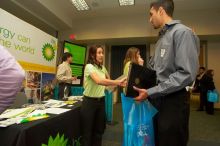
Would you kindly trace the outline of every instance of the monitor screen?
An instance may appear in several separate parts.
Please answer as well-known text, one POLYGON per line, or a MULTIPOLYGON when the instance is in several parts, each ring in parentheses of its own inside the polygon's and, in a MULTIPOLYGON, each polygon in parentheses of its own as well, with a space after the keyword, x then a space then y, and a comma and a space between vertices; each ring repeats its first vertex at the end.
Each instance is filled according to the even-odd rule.
POLYGON ((86 53, 86 47, 84 46, 82 46, 74 44, 67 42, 65 42, 64 45, 64 52, 68 52, 72 54, 73 56, 73 63, 75 64, 79 64, 84 65, 85 61, 86 53))
POLYGON ((83 76, 83 72, 84 66, 80 65, 72 64, 70 65, 72 72, 73 77, 74 76, 81 77, 83 76))

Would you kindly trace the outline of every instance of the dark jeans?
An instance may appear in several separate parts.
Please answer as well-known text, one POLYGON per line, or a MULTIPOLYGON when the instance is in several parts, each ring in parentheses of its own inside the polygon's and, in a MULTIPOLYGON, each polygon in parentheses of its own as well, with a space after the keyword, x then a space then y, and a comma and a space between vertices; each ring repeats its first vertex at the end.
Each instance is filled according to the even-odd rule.
POLYGON ((71 94, 71 85, 67 83, 59 83, 59 91, 58 96, 59 94, 59 98, 61 101, 64 97, 64 90, 66 86, 67 88, 67 89, 69 92, 68 96, 72 95, 71 94))
POLYGON ((189 94, 185 89, 168 95, 167 96, 159 97, 155 99, 151 99, 152 104, 158 109, 158 113, 154 118, 155 142, 155 146, 187 146, 188 139, 189 135, 189 129, 188 124, 189 122, 190 106, 189 102, 190 96, 189 94))
POLYGON ((84 98, 82 104, 81 111, 80 116, 81 114, 81 118, 82 128, 81 126, 82 132, 82 146, 101 146, 102 144, 102 136, 104 132, 105 128, 106 121, 105 120, 105 99, 103 96, 101 99, 95 98, 96 99, 87 97, 84 96, 84 98))

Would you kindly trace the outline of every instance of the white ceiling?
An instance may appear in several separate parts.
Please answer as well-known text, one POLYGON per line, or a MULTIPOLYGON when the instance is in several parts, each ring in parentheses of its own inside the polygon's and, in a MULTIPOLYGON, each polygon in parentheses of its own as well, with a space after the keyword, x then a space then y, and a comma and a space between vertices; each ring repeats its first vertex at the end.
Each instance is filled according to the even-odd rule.
MULTIPOLYGON (((119 0, 86 0, 86 1, 90 7, 90 11, 77 11, 72 4, 70 0, 0 0, 0 7, 19 17, 32 24, 40 28, 49 33, 54 35, 54 32, 57 31, 69 29, 72 27, 72 22, 76 19, 90 19, 94 17, 99 17, 108 16, 108 17, 121 16, 123 19, 123 16, 128 15, 143 14, 148 15, 148 11, 150 0, 135 0, 135 6, 130 6, 120 7, 118 1, 119 0)), ((205 10, 203 11, 210 10, 220 10, 220 0, 174 0, 175 4, 175 12, 180 11, 190 11, 205 10)))
MULTIPOLYGON (((48 4, 44 6, 49 8, 51 4, 52 3, 54 7, 61 10, 71 18, 74 19, 83 19, 95 17, 106 16, 110 16, 121 15, 121 16, 125 15, 142 14, 148 14, 147 9, 148 11, 149 5, 152 0, 135 0, 135 4, 134 6, 130 6, 120 7, 119 4, 118 0, 86 0, 91 10, 87 11, 77 11, 72 4, 70 0, 59 0, 37 0, 43 3, 47 3, 48 4)), ((220 0, 174 0, 175 4, 175 11, 189 11, 202 10, 215 9, 219 10, 220 8, 220 0)))

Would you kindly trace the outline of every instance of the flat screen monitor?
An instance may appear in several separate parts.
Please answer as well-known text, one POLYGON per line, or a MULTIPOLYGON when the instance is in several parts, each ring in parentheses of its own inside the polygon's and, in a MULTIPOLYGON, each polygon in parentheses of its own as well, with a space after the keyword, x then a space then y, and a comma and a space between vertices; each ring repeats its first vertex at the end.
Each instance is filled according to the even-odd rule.
POLYGON ((73 81, 72 85, 75 86, 82 86, 83 82, 84 71, 85 63, 86 53, 87 47, 85 46, 75 44, 65 41, 64 44, 64 53, 67 52, 71 53, 73 57, 73 61, 71 65, 70 63, 71 71, 72 69, 72 74, 73 76, 77 76, 78 80, 74 81, 73 81))
POLYGON ((64 45, 64 52, 68 52, 72 54, 73 56, 73 63, 76 64, 84 65, 85 63, 86 51, 86 47, 84 46, 74 44, 69 42, 65 42, 64 45))

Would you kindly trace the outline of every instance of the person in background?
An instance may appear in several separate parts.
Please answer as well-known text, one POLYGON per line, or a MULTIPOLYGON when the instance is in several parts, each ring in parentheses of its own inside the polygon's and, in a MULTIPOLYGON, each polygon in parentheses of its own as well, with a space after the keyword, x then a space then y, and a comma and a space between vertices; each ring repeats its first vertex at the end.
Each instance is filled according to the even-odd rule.
POLYGON ((141 101, 146 100, 148 97, 153 104, 158 110, 158 112, 154 119, 155 141, 155 146, 187 146, 189 135, 189 129, 188 122, 189 124, 190 103, 189 105, 190 96, 189 92, 186 91, 186 87, 191 85, 194 81, 199 67, 198 68, 199 41, 198 37, 193 33, 191 29, 182 24, 179 20, 173 20, 174 3, 173 0, 152 0, 150 6, 150 22, 155 29, 160 29, 158 40, 155 46, 155 52, 154 56, 150 62, 150 67, 156 71, 157 77, 157 85, 151 88, 147 89, 140 89, 135 87, 133 88, 140 93, 134 100, 141 101))
POLYGON ((0 53, 1 51, 0 60, 0 114, 4 111, 14 102, 16 95, 20 90, 22 86, 22 83, 25 77, 25 72, 18 63, 15 59, 7 50, 7 49, 2 46, 0 46, 0 53))
POLYGON ((84 96, 81 108, 82 132, 82 146, 101 146, 102 142, 102 136, 104 132, 106 122, 105 119, 105 86, 125 86, 126 82, 126 78, 124 78, 120 80, 111 80, 107 71, 103 64, 104 55, 104 51, 102 46, 98 45, 94 45, 89 48, 89 52, 86 67, 85 65, 84 76, 84 96))
MULTIPOLYGON (((129 67, 131 63, 135 63, 143 66, 144 62, 144 61, 140 55, 140 51, 139 49, 135 47, 132 47, 128 49, 126 53, 126 55, 124 61, 124 66, 123 75, 127 76, 126 77, 128 76, 129 68, 129 67)), ((125 88, 124 91, 125 93, 125 88)))
POLYGON ((214 80, 213 82, 214 71, 212 70, 207 70, 200 80, 200 92, 201 96, 204 101, 204 103, 207 114, 213 115, 214 113, 214 104, 213 102, 209 102, 207 99, 207 94, 208 90, 213 90, 215 89, 214 80))
POLYGON ((59 83, 59 99, 63 99, 64 97, 64 90, 69 92, 70 93, 66 96, 69 96, 71 91, 71 87, 70 85, 72 82, 73 81, 77 79, 77 77, 73 77, 72 75, 72 71, 70 65, 72 62, 72 54, 67 52, 63 54, 62 60, 63 62, 58 67, 57 74, 56 76, 59 83))
POLYGON ((132 47, 127 50, 126 55, 124 61, 124 73, 123 71, 124 75, 128 76, 126 75, 128 75, 129 65, 130 67, 131 62, 134 63, 138 64, 143 66, 144 62, 144 61, 140 55, 140 51, 139 49, 135 47, 132 47))
POLYGON ((200 104, 198 109, 196 110, 199 111, 203 111, 204 109, 205 104, 205 100, 201 95, 202 93, 201 92, 200 81, 203 76, 205 73, 205 68, 204 67, 200 67, 199 70, 199 72, 196 78, 194 87, 192 91, 194 93, 200 93, 200 104))
POLYGON ((200 67, 198 72, 198 76, 197 74, 196 78, 193 90, 194 93, 200 93, 200 82, 199 82, 202 77, 205 73, 206 70, 205 67, 200 67))

